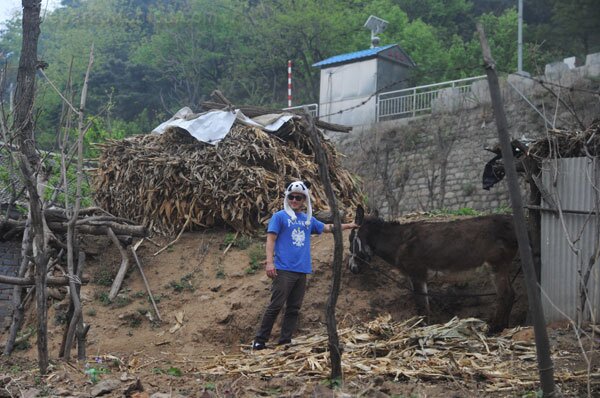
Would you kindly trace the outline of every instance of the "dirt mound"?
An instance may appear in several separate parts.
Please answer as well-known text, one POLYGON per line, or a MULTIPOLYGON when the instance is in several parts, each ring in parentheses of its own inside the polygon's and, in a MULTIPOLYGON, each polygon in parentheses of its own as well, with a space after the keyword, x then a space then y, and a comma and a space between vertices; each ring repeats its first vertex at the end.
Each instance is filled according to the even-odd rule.
MULTIPOLYGON (((131 268, 119 295, 111 304, 107 299, 108 290, 121 261, 111 242, 100 239, 87 243, 90 250, 99 254, 89 259, 86 269, 94 281, 82 289, 85 322, 91 325, 87 345, 88 362, 70 365, 56 360, 64 328, 64 302, 54 302, 49 313, 50 355, 53 365, 43 384, 34 385, 37 376, 34 364, 37 353, 34 338, 0 366, 0 373, 12 380, 21 377, 21 391, 36 388, 52 395, 60 391, 71 396, 88 396, 94 388, 107 387, 109 381, 119 386, 106 396, 129 396, 154 392, 171 393, 175 396, 333 396, 333 392, 321 383, 329 374, 316 370, 312 378, 209 375, 199 370, 206 361, 218 361, 221 355, 254 355, 247 351, 269 296, 270 281, 264 274, 260 262, 264 255, 264 237, 253 238, 241 237, 222 230, 209 230, 199 233, 186 233, 170 248, 154 255, 167 241, 154 240, 158 245, 145 241, 137 250, 163 322, 158 322, 137 268, 131 268)), ((339 329, 371 321, 382 314, 390 314, 393 321, 404 321, 416 315, 414 303, 404 278, 384 263, 376 263, 362 275, 352 275, 344 265, 341 290, 336 311, 339 329)), ((466 275, 432 275, 430 286, 435 322, 446 322, 455 317, 488 319, 493 313, 494 297, 475 295, 494 291, 485 268, 466 275)), ((485 387, 479 379, 447 381, 438 379, 371 377, 366 373, 347 381, 341 391, 371 396, 375 394, 446 397, 450 391, 461 397, 481 396, 485 387)), ((332 279, 333 235, 325 234, 312 240, 314 274, 310 276, 297 337, 316 333, 326 335, 325 310, 332 279)), ((515 288, 517 295, 510 326, 515 326, 525 321, 527 304, 521 276, 515 263, 515 288)), ((530 362, 531 374, 536 377, 535 362, 530 362)), ((514 392, 522 395, 528 392, 516 386, 514 392)), ((278 334, 278 323, 274 329, 273 342, 278 334)), ((571 346, 570 350, 576 356, 578 351, 571 346)), ((30 325, 35 316, 31 310, 30 325)), ((500 393, 485 396, 506 396, 500 393)), ((349 245, 346 234, 344 244, 349 245)))

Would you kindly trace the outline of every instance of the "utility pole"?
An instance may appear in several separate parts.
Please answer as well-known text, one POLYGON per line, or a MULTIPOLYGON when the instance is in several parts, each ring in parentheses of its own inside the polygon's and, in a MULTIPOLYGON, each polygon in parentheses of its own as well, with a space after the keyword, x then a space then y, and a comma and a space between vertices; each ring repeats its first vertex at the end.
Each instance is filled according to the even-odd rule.
POLYGON ((504 112, 498 79, 495 69, 495 64, 482 25, 478 22, 477 29, 479 35, 496 123, 501 146, 501 151, 504 162, 512 209, 515 228, 526 286, 530 312, 532 313, 538 366, 543 397, 557 397, 561 395, 556 391, 553 376, 553 363, 551 359, 549 342, 541 303, 537 288, 537 281, 534 268, 531 249, 525 220, 513 153, 508 132, 506 116, 504 112))
POLYGON ((517 73, 521 74, 522 70, 523 65, 522 54, 523 45, 522 38, 523 13, 523 0, 518 0, 518 55, 518 60, 517 73))

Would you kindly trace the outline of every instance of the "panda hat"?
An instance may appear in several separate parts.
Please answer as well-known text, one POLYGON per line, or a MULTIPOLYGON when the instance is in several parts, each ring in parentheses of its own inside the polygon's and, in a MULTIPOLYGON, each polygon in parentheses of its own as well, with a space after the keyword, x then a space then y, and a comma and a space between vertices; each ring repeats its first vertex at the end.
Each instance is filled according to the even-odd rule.
POLYGON ((294 211, 290 206, 288 202, 287 195, 291 193, 298 193, 304 195, 306 199, 307 213, 307 217, 306 226, 310 225, 310 221, 312 218, 312 209, 310 192, 309 188, 311 183, 300 181, 295 181, 288 185, 285 191, 284 204, 284 208, 285 212, 289 215, 292 221, 296 221, 297 217, 294 211))

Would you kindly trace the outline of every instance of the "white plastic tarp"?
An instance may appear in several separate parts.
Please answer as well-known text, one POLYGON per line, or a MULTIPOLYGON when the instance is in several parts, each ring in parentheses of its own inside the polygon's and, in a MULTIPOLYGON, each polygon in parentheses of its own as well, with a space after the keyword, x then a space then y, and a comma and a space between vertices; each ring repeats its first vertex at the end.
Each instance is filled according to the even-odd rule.
POLYGON ((172 118, 156 127, 152 132, 161 134, 169 127, 179 127, 185 129, 197 140, 211 144, 215 144, 222 140, 227 135, 236 119, 237 116, 235 112, 221 111, 219 110, 211 111, 201 114, 194 114, 189 107, 185 107, 178 111, 172 118))
POLYGON ((156 127, 152 132, 154 133, 161 134, 169 127, 175 126, 185 129, 194 137, 200 141, 211 144, 215 144, 222 140, 228 133, 236 120, 243 124, 256 127, 269 132, 277 131, 285 123, 295 116, 289 113, 273 114, 263 115, 252 119, 247 117, 238 109, 233 111, 215 110, 200 114, 194 114, 189 107, 184 107, 175 114, 172 118, 156 127))

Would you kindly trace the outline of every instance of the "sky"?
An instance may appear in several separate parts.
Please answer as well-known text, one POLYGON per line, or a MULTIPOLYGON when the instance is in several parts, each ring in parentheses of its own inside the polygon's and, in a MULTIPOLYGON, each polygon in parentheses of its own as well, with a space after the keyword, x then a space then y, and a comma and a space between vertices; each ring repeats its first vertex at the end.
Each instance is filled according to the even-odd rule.
MULTIPOLYGON (((16 13, 14 12, 20 12, 22 8, 21 4, 21 0, 0 0, 0 24, 9 19, 16 13)), ((47 7, 50 10, 55 8, 60 5, 60 0, 42 0, 42 14, 47 7)))

